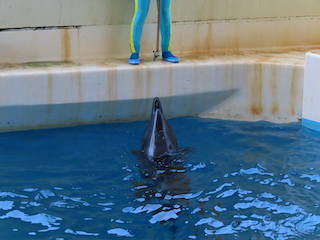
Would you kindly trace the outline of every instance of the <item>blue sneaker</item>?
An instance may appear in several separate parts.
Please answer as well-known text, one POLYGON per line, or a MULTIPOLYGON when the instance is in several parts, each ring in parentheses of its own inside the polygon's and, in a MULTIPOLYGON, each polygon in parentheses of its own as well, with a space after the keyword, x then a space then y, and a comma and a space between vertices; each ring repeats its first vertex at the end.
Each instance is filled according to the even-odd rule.
POLYGON ((179 58, 176 57, 172 55, 173 54, 169 51, 165 51, 163 52, 162 53, 162 57, 164 61, 167 61, 173 63, 177 63, 179 62, 179 58))
POLYGON ((139 54, 137 53, 132 53, 132 54, 129 60, 129 64, 136 65, 138 65, 140 62, 139 58, 139 54))

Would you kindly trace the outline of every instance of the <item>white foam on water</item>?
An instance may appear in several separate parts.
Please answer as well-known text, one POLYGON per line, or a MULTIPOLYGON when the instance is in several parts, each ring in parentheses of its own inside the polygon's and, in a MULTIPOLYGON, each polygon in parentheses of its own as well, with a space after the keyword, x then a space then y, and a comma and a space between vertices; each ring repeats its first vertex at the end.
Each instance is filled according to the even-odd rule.
POLYGON ((4 198, 6 197, 10 197, 14 198, 17 197, 24 198, 28 198, 28 196, 17 194, 9 192, 0 192, 0 197, 4 198))
POLYGON ((0 201, 0 209, 5 210, 11 210, 13 208, 14 204, 14 202, 12 201, 0 201))
POLYGON ((24 222, 27 222, 33 224, 40 224, 43 226, 47 227, 49 229, 42 230, 38 230, 42 232, 43 232, 51 230, 55 230, 59 228, 51 226, 54 225, 56 226, 61 224, 56 222, 59 221, 63 220, 61 219, 63 218, 57 217, 43 213, 38 214, 34 215, 28 215, 18 210, 14 210, 9 212, 6 215, 0 216, 0 219, 15 218, 19 219, 24 222))
POLYGON ((67 233, 75 235, 90 236, 99 236, 99 233, 90 233, 83 231, 76 231, 69 229, 65 230, 65 233, 67 233))
POLYGON ((163 211, 158 213, 153 216, 152 217, 149 221, 150 223, 155 224, 156 222, 167 221, 170 219, 177 219, 178 217, 177 213, 181 212, 183 210, 179 209, 174 209, 170 211, 163 211))
POLYGON ((109 235, 110 234, 115 234, 119 237, 134 237, 134 235, 130 234, 129 230, 127 230, 120 228, 113 228, 115 229, 111 229, 107 231, 109 235))

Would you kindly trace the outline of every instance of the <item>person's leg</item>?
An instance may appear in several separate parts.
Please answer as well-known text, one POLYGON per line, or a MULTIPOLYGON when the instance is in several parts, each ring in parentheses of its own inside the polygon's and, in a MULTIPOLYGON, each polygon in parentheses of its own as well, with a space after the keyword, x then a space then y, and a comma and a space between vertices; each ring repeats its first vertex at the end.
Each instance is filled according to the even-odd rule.
POLYGON ((132 21, 131 28, 130 42, 132 55, 131 56, 129 60, 130 65, 131 64, 138 64, 140 63, 139 59, 140 45, 140 41, 142 33, 144 23, 146 16, 147 16, 150 4, 150 0, 135 0, 135 13, 132 21))
POLYGON ((162 48, 162 54, 163 60, 165 60, 171 62, 179 62, 179 59, 172 55, 171 52, 172 32, 171 8, 171 0, 161 0, 161 22, 160 26, 161 30, 162 42, 161 46, 162 48))
MULTIPOLYGON (((131 31, 130 42, 132 55, 129 61, 130 63, 131 58, 135 59, 136 57, 139 61, 140 43, 140 41, 142 33, 144 23, 146 16, 147 16, 150 4, 150 0, 135 0, 135 13, 132 22, 131 27, 131 31)), ((135 63, 133 62, 135 61, 131 61, 132 64, 137 64, 140 62, 135 63)))
POLYGON ((171 51, 171 35, 172 31, 171 14, 171 0, 161 0, 161 16, 160 27, 161 31, 162 41, 161 48, 162 46, 162 51, 171 51))

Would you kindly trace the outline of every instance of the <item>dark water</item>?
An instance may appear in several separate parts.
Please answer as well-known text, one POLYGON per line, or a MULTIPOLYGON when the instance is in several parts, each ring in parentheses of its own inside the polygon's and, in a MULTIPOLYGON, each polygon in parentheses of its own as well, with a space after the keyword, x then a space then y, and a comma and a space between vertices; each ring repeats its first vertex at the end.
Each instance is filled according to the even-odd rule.
POLYGON ((282 124, 274 124, 263 122, 241 122, 194 118, 178 118, 169 121, 177 136, 180 148, 192 148, 192 152, 183 150, 181 154, 167 158, 163 164, 159 162, 149 162, 132 154, 132 150, 138 150, 147 122, 97 125, 71 128, 5 133, 0 133, 0 239, 116 239, 120 238, 143 239, 320 239, 320 138, 311 132, 301 128, 300 123, 282 124))

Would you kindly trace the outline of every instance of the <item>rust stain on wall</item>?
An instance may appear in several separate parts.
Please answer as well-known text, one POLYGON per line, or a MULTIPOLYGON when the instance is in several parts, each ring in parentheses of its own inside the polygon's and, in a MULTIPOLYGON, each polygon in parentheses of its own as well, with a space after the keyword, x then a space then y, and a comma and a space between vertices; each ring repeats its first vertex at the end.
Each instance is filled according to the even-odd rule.
POLYGON ((61 29, 61 50, 62 56, 61 56, 63 60, 70 60, 71 54, 71 42, 69 29, 61 29))
POLYGON ((208 29, 207 31, 207 35, 204 46, 205 50, 204 48, 203 50, 211 51, 212 50, 213 40, 213 25, 211 24, 207 24, 208 29))
POLYGON ((251 106, 250 110, 251 114, 255 115, 259 115, 263 112, 262 99, 262 71, 263 67, 261 63, 258 63, 254 65, 254 76, 253 81, 251 85, 251 106))
POLYGON ((115 100, 118 100, 118 84, 117 80, 118 76, 118 71, 116 67, 112 67, 114 68, 108 68, 106 82, 107 80, 107 89, 101 89, 101 91, 106 91, 106 101, 108 101, 106 105, 105 105, 103 109, 104 119, 115 119, 118 117, 117 110, 117 106, 119 102, 115 100))
POLYGON ((107 99, 110 100, 118 100, 118 94, 117 79, 117 75, 118 73, 117 68, 111 68, 109 69, 108 70, 108 76, 107 80, 108 82, 107 99))
MULTIPOLYGON (((192 50, 193 48, 195 52, 202 52, 205 47, 200 46, 204 44, 204 43, 202 38, 194 38, 192 42, 193 43, 192 46, 193 44, 192 50)), ((200 24, 198 25, 196 25, 195 36, 201 36, 201 30, 199 28, 201 27, 200 24)))
MULTIPOLYGON (((224 88, 227 89, 234 90, 236 87, 238 78, 235 75, 235 64, 231 62, 232 63, 227 63, 226 67, 224 71, 225 80, 224 83, 225 84, 224 88)), ((228 99, 229 95, 230 94, 226 91, 224 94, 223 98, 226 99, 228 99)))
POLYGON ((53 95, 53 77, 51 73, 49 72, 48 71, 47 86, 47 103, 48 103, 47 107, 46 116, 49 122, 50 122, 51 115, 52 113, 52 107, 54 102, 53 95))
POLYGON ((80 71, 79 70, 76 74, 76 80, 77 90, 78 100, 76 110, 76 118, 79 119, 81 115, 81 108, 83 104, 82 99, 82 72, 80 71))
POLYGON ((53 104, 53 78, 52 74, 48 72, 47 85, 47 100, 48 104, 53 104))
POLYGON ((142 99, 144 96, 144 85, 143 72, 144 72, 142 68, 138 68, 135 72, 134 70, 133 79, 134 85, 132 90, 131 91, 135 99, 142 99))
POLYGON ((78 27, 77 32, 77 56, 79 60, 80 58, 81 54, 80 50, 81 52, 80 44, 81 40, 80 35, 80 30, 78 27))
MULTIPOLYGON (((234 51, 239 52, 240 52, 240 39, 241 35, 239 31, 240 31, 241 28, 240 27, 238 23, 235 23, 234 30, 233 28, 233 33, 234 37, 230 39, 234 40, 230 42, 232 43, 231 46, 233 47, 231 47, 234 51)), ((229 47, 230 49, 230 46, 229 47)))
POLYGON ((278 114, 279 112, 279 105, 278 88, 278 84, 277 84, 280 79, 277 79, 277 66, 272 64, 270 73, 271 77, 270 82, 270 86, 272 97, 272 101, 271 114, 274 115, 278 114))
POLYGON ((297 85, 298 75, 297 70, 298 70, 296 66, 292 68, 292 75, 290 89, 290 98, 291 108, 290 112, 291 116, 295 116, 296 114, 296 108, 295 104, 297 96, 297 85))

